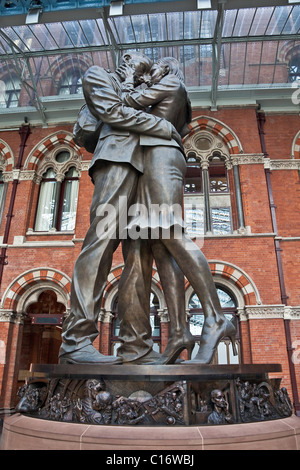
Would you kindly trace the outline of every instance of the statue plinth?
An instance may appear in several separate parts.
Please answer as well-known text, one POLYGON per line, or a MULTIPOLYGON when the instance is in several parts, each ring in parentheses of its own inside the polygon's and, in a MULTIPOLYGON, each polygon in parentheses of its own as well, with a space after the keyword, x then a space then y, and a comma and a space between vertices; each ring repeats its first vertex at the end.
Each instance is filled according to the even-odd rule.
POLYGON ((293 410, 286 389, 280 387, 281 379, 269 379, 269 373, 281 373, 281 364, 223 365, 182 364, 169 365, 116 365, 112 366, 95 364, 69 365, 31 365, 32 376, 19 392, 19 402, 15 411, 28 416, 51 421, 118 426, 138 425, 151 426, 189 426, 196 425, 207 426, 224 424, 228 425, 233 424, 274 420, 292 416, 293 410))

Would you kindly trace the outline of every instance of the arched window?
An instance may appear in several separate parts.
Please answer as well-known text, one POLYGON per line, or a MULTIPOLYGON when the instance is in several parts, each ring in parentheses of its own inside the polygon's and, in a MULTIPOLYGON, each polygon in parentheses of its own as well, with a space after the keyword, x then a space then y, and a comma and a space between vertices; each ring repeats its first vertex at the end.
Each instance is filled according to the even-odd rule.
POLYGON ((35 225, 35 231, 48 231, 54 227, 54 217, 56 205, 56 189, 57 183, 56 178, 56 174, 52 168, 50 168, 44 173, 40 188, 39 198, 37 211, 35 225))
POLYGON ((229 190, 229 184, 226 166, 225 165, 225 158, 221 156, 220 152, 214 152, 212 157, 209 160, 209 167, 208 171, 209 181, 209 194, 208 203, 210 207, 210 214, 211 220, 207 230, 210 231, 214 234, 219 235, 227 234, 232 232, 231 213, 231 202, 229 190))
POLYGON ((188 154, 187 167, 185 178, 185 186, 184 190, 186 194, 199 194, 203 192, 202 183, 202 173, 201 164, 199 160, 197 160, 196 155, 193 153, 188 154))
POLYGON ((43 232, 47 232, 51 230, 64 231, 72 231, 75 227, 77 204, 78 199, 79 179, 79 173, 74 166, 63 171, 64 165, 70 158, 70 152, 63 150, 54 155, 54 160, 58 165, 49 168, 43 173, 40 189, 35 224, 35 231, 43 232), (55 170, 62 168, 63 172, 59 174, 55 170))
MULTIPOLYGON (((204 320, 203 310, 200 302, 196 294, 194 292, 189 299, 189 324, 190 330, 196 341, 196 344, 191 357, 195 357, 198 351, 204 320)), ((216 286, 219 299, 224 315, 238 327, 236 319, 236 301, 232 294, 222 286, 216 286)), ((239 356, 234 356, 231 343, 229 339, 225 338, 220 342, 213 360, 213 364, 234 364, 239 363, 239 356)), ((239 340, 236 338, 237 349, 239 350, 239 340)))
POLYGON ((67 172, 63 181, 60 195, 59 206, 59 210, 57 224, 57 229, 63 231, 69 231, 74 230, 75 226, 77 204, 78 198, 79 181, 78 174, 77 170, 72 166, 67 172))
POLYGON ((81 76, 79 71, 71 69, 71 70, 64 74, 59 86, 59 95, 69 95, 78 94, 82 92, 82 81, 81 76))
POLYGON ((57 301, 57 297, 55 293, 51 290, 44 290, 39 296, 36 302, 29 305, 26 312, 31 321, 32 325, 33 324, 55 325, 53 324, 61 325, 63 320, 64 314, 66 310, 65 305, 57 301))
POLYGON ((293 57, 292 58, 289 65, 289 81, 291 82, 300 81, 300 54, 298 54, 293 57))
POLYGON ((225 162, 225 158, 220 152, 216 151, 208 160, 203 161, 193 153, 188 154, 187 163, 187 170, 185 180, 185 216, 188 232, 191 237, 198 237, 206 233, 212 233, 216 235, 224 235, 232 232, 231 199, 229 188, 229 182, 225 162))
POLYGON ((1 81, 0 84, 1 88, 0 103, 0 108, 12 108, 18 106, 21 89, 21 85, 20 80, 17 76, 12 76, 1 81))
POLYGON ((200 238, 206 235, 226 235, 231 233, 235 230, 245 230, 245 225, 242 200, 240 188, 239 169, 237 165, 232 164, 230 150, 221 134, 209 129, 205 130, 199 129, 187 137, 184 144, 187 157, 187 168, 184 187, 184 197, 185 219, 187 227, 187 233, 193 238, 200 238))
MULTIPOLYGON (((159 303, 157 296, 151 291, 150 300, 150 322, 152 329, 152 339, 154 344, 153 349, 158 352, 160 351, 161 337, 161 333, 160 320, 158 315, 159 303)), ((116 297, 113 303, 113 308, 112 312, 114 316, 112 323, 111 340, 111 354, 116 355, 118 347, 120 346, 119 338, 120 324, 118 316, 118 298, 116 297)))
POLYGON ((38 292, 33 292, 25 309, 26 314, 24 323, 20 358, 18 362, 19 374, 19 381, 22 382, 28 374, 32 363, 51 364, 56 364, 58 360, 59 349, 61 345, 61 328, 66 310, 66 306, 62 302, 62 298, 58 296, 56 292, 50 288, 45 287, 45 289, 38 289, 38 292))

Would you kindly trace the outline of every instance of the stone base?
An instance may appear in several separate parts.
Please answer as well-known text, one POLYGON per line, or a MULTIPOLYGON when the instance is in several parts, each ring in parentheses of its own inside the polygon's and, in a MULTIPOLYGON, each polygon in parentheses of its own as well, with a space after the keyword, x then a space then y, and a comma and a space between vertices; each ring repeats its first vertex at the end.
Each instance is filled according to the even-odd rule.
POLYGON ((4 420, 1 450, 111 450, 116 452, 129 451, 152 451, 167 450, 171 451, 228 450, 300 450, 300 419, 294 415, 288 418, 265 422, 212 426, 202 426, 172 427, 160 426, 153 429, 153 427, 103 426, 80 424, 56 422, 27 417, 20 414, 16 414, 4 420))

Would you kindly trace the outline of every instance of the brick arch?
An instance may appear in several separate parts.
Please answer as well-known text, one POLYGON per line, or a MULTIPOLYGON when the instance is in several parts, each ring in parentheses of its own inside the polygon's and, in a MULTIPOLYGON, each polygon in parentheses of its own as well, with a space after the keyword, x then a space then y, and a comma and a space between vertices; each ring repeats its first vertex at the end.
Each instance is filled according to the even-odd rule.
POLYGON ((60 60, 53 62, 50 66, 45 75, 49 74, 54 77, 58 82, 62 79, 64 75, 70 71, 78 70, 83 76, 86 71, 89 67, 93 65, 92 59, 87 55, 83 55, 81 58, 76 55, 71 55, 66 58, 65 57, 60 60))
POLYGON ((217 136, 221 137, 222 140, 228 148, 230 155, 243 153, 242 146, 237 136, 230 128, 220 121, 210 117, 206 116, 200 116, 193 119, 189 126, 191 130, 190 134, 186 138, 192 135, 198 131, 204 130, 208 131, 217 136))
POLYGON ((64 273, 54 269, 46 267, 42 267, 27 271, 20 275, 8 286, 2 298, 0 307, 6 310, 18 311, 18 305, 20 300, 26 293, 29 290, 35 285, 38 287, 39 283, 44 282, 49 283, 49 288, 51 288, 51 284, 58 287, 63 292, 68 301, 67 309, 70 305, 71 279, 64 273))
MULTIPOLYGON (((227 287, 230 289, 230 284, 232 287, 232 292, 237 291, 239 292, 239 297, 242 297, 243 301, 245 305, 254 305, 261 304, 261 302, 258 290, 255 285, 251 278, 242 270, 238 267, 231 264, 220 261, 209 261, 209 265, 213 276, 218 280, 221 278, 228 281, 227 287)), ((186 282, 186 293, 194 291, 193 290, 189 282, 186 282)))
POLYGON ((75 144, 72 134, 66 131, 58 131, 53 134, 46 137, 40 143, 36 145, 27 158, 24 166, 24 170, 32 170, 37 171, 38 167, 40 163, 49 152, 53 150, 57 147, 62 145, 66 145, 74 149, 78 154, 83 155, 82 149, 75 144))
POLYGON ((292 150, 291 155, 292 153, 292 158, 299 159, 300 159, 300 130, 295 137, 292 146, 292 150))
POLYGON ((14 165, 14 158, 13 153, 11 149, 7 143, 1 139, 0 140, 0 162, 1 160, 3 161, 4 159, 4 166, 6 171, 10 171, 13 169, 14 165))
POLYGON ((243 271, 239 268, 231 264, 218 261, 209 261, 209 265, 213 276, 219 275, 225 279, 229 280, 234 286, 238 288, 242 295, 245 303, 245 305, 256 305, 261 303, 258 291, 254 283, 250 277, 243 271))
POLYGON ((294 56, 299 54, 300 48, 299 44, 294 45, 296 44, 295 43, 292 39, 291 41, 286 41, 281 48, 278 53, 277 57, 277 61, 279 62, 288 64, 289 62, 294 56))

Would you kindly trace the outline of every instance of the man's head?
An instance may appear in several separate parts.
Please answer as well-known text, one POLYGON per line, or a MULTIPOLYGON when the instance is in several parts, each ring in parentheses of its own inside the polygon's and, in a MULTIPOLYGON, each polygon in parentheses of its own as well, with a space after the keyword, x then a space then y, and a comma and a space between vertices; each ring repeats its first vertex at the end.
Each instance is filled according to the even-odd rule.
POLYGON ((211 392, 211 400, 213 404, 220 408, 226 408, 227 403, 225 399, 224 395, 221 390, 216 389, 211 392))
MULTIPOLYGON (((151 68, 153 64, 152 60, 147 56, 139 52, 131 52, 129 53, 125 53, 121 58, 120 62, 120 66, 124 65, 128 65, 130 67, 134 70, 134 85, 137 86, 143 83, 142 76, 149 73, 151 68)), ((120 74, 122 76, 122 70, 120 74)))

